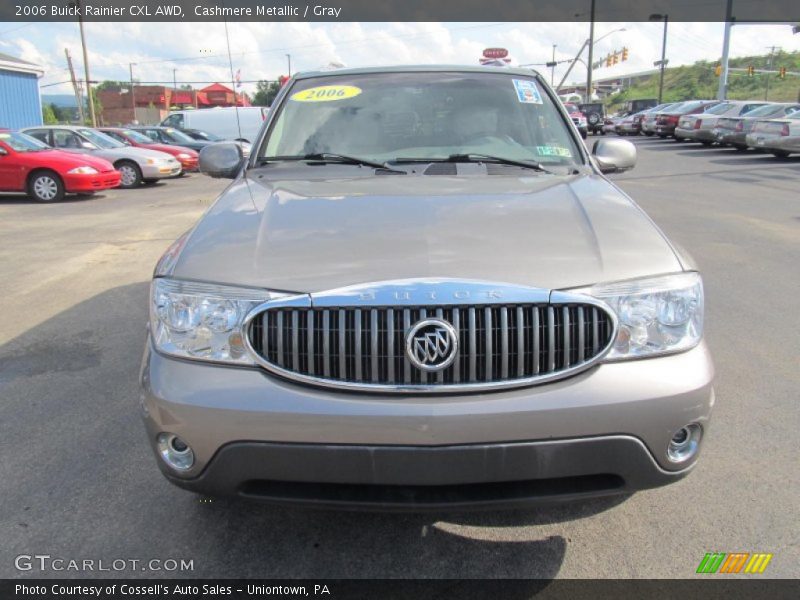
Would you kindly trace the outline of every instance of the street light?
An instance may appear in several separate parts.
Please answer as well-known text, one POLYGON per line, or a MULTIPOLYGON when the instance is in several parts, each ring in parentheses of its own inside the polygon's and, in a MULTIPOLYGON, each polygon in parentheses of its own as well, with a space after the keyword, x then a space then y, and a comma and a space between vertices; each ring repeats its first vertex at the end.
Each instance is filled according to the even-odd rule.
POLYGON ((663 31, 662 50, 660 65, 660 77, 658 99, 658 104, 662 104, 664 76, 666 65, 666 58, 665 58, 667 38, 668 18, 668 14, 652 14, 648 17, 650 21, 663 21, 664 25, 663 31))

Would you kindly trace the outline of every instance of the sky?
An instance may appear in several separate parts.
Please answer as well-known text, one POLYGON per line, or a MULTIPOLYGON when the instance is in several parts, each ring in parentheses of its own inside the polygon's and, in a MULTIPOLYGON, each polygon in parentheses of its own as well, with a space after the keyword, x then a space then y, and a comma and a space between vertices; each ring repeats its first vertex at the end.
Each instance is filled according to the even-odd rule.
MULTIPOLYGON (((476 64, 484 47, 506 47, 516 64, 544 63, 551 60, 555 43, 556 60, 571 60, 588 36, 589 23, 259 23, 228 23, 233 71, 241 70, 242 90, 252 92, 258 79, 276 79, 287 72, 290 53, 292 72, 317 69, 334 61, 350 67, 358 66, 427 63, 476 64)), ((143 82, 191 82, 194 87, 204 87, 203 82, 231 82, 224 23, 89 23, 85 26, 92 80, 128 80, 132 62, 134 78, 143 82)), ((0 51, 43 66, 45 74, 41 81, 43 94, 72 93, 63 49, 69 49, 80 78, 84 77, 78 23, 0 23, 0 51)), ((629 50, 629 60, 610 68, 595 69, 595 79, 653 69, 653 61, 660 59, 663 23, 595 23, 595 59, 626 46, 629 50)), ((668 28, 667 57, 672 67, 700 60, 717 61, 722 51, 723 23, 670 23, 668 28)), ((790 25, 737 25, 732 28, 731 57, 768 53, 771 45, 787 51, 800 51, 800 34, 793 36, 790 25)), ((567 82, 586 82, 586 68, 578 63, 567 82)), ((555 70, 555 83, 559 82, 567 67, 564 63, 555 70)), ((536 67, 549 76, 550 68, 536 67)))

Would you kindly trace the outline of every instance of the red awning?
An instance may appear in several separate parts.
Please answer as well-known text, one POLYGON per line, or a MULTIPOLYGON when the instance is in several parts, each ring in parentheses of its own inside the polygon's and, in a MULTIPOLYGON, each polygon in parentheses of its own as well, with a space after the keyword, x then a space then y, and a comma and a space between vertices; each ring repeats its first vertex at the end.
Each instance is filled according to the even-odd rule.
POLYGON ((194 104, 194 100, 192 92, 186 91, 175 91, 172 96, 172 104, 194 104))

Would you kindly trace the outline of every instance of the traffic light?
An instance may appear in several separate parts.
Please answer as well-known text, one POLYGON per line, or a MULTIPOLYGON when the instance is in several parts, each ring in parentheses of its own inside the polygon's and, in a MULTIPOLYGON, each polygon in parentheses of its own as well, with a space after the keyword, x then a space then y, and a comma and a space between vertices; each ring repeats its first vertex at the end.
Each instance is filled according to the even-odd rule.
POLYGON ((610 67, 612 64, 612 60, 611 55, 608 55, 605 59, 605 61, 606 67, 610 67))
POLYGON ((781 79, 785 79, 786 75, 786 67, 780 67, 778 77, 781 79))
POLYGON ((618 62, 618 53, 615 51, 612 55, 612 65, 616 65, 618 62))
POLYGON ((714 70, 715 76, 720 77, 722 73, 722 67, 721 65, 717 65, 714 70))
POLYGON ((747 68, 747 74, 748 76, 752 76, 754 75, 755 69, 753 65, 749 65, 747 68))
POLYGON ((622 56, 621 60, 623 61, 627 61, 629 52, 627 47, 623 47, 622 52, 622 56))

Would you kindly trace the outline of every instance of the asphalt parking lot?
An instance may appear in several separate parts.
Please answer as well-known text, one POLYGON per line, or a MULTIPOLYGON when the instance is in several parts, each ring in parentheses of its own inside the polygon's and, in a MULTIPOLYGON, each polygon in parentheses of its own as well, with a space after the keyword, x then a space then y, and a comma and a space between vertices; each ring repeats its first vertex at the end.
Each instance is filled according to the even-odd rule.
MULTIPOLYGON (((0 577, 85 576, 91 573, 17 571, 14 556, 41 553, 68 559, 194 559, 194 571, 171 575, 201 577, 516 577, 691 577, 706 551, 774 553, 765 577, 797 577, 800 560, 797 525, 800 358, 797 301, 800 291, 800 157, 787 159, 638 137, 639 165, 632 172, 612 177, 675 240, 697 259, 706 280, 707 336, 717 364, 717 405, 699 466, 678 484, 624 498, 520 512, 449 514, 366 514, 285 509, 237 501, 205 502, 166 483, 156 467, 138 413, 138 371, 145 334, 148 282, 157 257, 207 208, 225 184, 197 174, 135 191, 119 190, 55 205, 37 205, 17 196, 0 195, 0 279, 4 293, 0 320, 1 526, 0 577)), ((126 571, 97 576, 161 576, 165 573, 126 571)))

